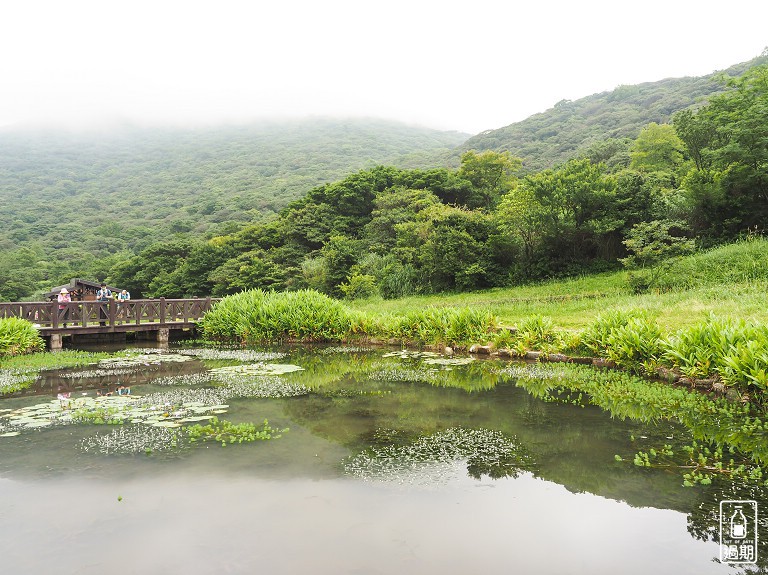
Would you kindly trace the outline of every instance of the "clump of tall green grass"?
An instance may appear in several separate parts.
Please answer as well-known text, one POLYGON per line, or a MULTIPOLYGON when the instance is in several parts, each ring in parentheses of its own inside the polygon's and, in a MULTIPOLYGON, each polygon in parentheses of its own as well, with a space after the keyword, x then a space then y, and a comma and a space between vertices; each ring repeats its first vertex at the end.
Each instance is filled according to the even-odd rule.
POLYGON ((6 357, 37 352, 45 349, 45 344, 38 331, 29 321, 23 319, 10 317, 0 319, 0 357, 6 357))
POLYGON ((614 310, 599 315, 595 322, 582 333, 581 343, 596 355, 610 359, 620 366, 639 372, 654 373, 659 366, 666 366, 677 370, 682 376, 691 379, 719 378, 723 384, 737 388, 741 392, 756 391, 762 393, 768 390, 768 326, 710 316, 702 322, 683 328, 668 336, 664 336, 655 321, 639 310, 626 311, 614 310))
POLYGON ((386 337, 419 344, 434 345, 438 344, 461 345, 482 341, 487 341, 492 333, 498 329, 498 319, 487 308, 471 308, 427 307, 422 309, 410 311, 402 316, 393 315, 383 320, 382 328, 386 337))
POLYGON ((704 321, 679 331, 665 342, 666 351, 665 356, 684 376, 691 378, 702 378, 718 376, 725 385, 733 386, 742 391, 754 388, 761 392, 768 391, 768 326, 742 321, 720 319, 711 316, 704 321))
POLYGON ((617 329, 625 327, 630 321, 636 318, 643 317, 643 313, 638 310, 629 310, 616 309, 612 310, 608 310, 599 314, 593 323, 588 326, 581 334, 581 344, 596 356, 603 355, 608 346, 609 338, 613 332, 617 329))
POLYGON ((312 290, 292 292, 265 292, 261 290, 252 290, 224 298, 207 313, 200 324, 204 336, 207 340, 238 342, 243 344, 288 341, 317 342, 334 342, 381 337, 419 345, 451 344, 460 346, 489 339, 489 334, 497 329, 498 319, 486 309, 431 307, 411 311, 403 315, 383 315, 354 312, 338 301, 312 290))
POLYGON ((229 296, 217 303, 205 316, 200 324, 204 337, 209 340, 234 341, 246 344, 268 342, 296 341, 307 342, 337 342, 345 340, 353 331, 356 315, 338 301, 313 290, 304 290, 293 292, 268 292, 256 289, 229 296))

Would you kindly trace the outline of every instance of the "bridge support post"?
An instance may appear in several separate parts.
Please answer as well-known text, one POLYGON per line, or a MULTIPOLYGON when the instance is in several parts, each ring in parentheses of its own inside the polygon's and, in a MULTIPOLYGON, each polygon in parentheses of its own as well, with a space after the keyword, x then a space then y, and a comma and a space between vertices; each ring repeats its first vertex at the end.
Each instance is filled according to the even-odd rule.
POLYGON ((161 347, 167 347, 169 340, 170 329, 166 328, 161 328, 157 330, 157 341, 161 347))
POLYGON ((55 333, 50 335, 50 351, 61 351, 63 348, 63 341, 62 334, 58 333, 55 333))

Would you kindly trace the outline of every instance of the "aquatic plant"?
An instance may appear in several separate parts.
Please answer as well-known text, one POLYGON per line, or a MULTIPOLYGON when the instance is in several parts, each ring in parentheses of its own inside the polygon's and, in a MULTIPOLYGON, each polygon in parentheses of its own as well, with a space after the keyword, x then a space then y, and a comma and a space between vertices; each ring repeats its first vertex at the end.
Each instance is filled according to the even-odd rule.
POLYGON ((279 375, 287 373, 291 373, 297 371, 304 371, 302 367, 290 364, 266 364, 261 362, 253 364, 228 366, 212 369, 211 372, 214 376, 223 375, 261 376, 272 375, 279 375))
POLYGON ((109 358, 112 354, 101 352, 89 352, 78 350, 62 350, 55 353, 44 352, 21 356, 0 358, 0 366, 9 369, 16 369, 33 370, 38 371, 44 369, 57 369, 71 367, 78 367, 97 363, 99 360, 109 358))
POLYGON ((231 422, 213 417, 207 425, 198 424, 189 426, 185 431, 191 442, 204 441, 213 441, 220 442, 222 446, 235 443, 252 442, 258 440, 266 440, 279 438, 283 433, 288 432, 287 428, 278 430, 271 427, 265 418, 261 428, 257 428, 255 424, 247 423, 235 424, 231 422))
MULTIPOLYGON (((444 465, 462 461, 466 462, 468 474, 477 478, 485 474, 492 478, 515 477, 524 469, 530 469, 533 464, 532 458, 514 437, 508 437, 497 431, 485 429, 470 429, 455 427, 429 435, 419 437, 415 441, 405 444, 375 445, 358 454, 345 459, 342 463, 345 473, 367 480, 419 481, 425 473, 437 476, 430 478, 430 482, 439 480, 444 465)), ((391 431, 381 430, 376 434, 390 439, 399 436, 391 431)))
POLYGON ((369 373, 368 378, 374 381, 391 382, 426 382, 431 383, 436 382, 439 377, 438 371, 434 369, 416 368, 403 368, 398 367, 394 368, 383 368, 369 373))
POLYGON ((692 326, 679 330, 673 335, 664 341, 664 359, 677 369, 685 376, 692 379, 710 377, 717 367, 722 367, 722 360, 732 343, 730 335, 732 330, 728 323, 711 315, 708 319, 692 326))
POLYGON ((332 347, 321 348, 320 353, 324 355, 340 354, 365 353, 373 351, 373 348, 368 347, 350 346, 330 346, 332 347))
POLYGON ((183 435, 178 430, 161 427, 151 427, 139 425, 127 425, 113 429, 110 433, 91 436, 83 439, 80 444, 81 451, 99 453, 104 455, 117 454, 135 454, 142 453, 147 454, 169 452, 177 452, 183 445, 183 435))
POLYGON ((103 369, 83 370, 79 370, 75 372, 58 374, 58 377, 62 379, 76 379, 78 380, 126 375, 135 373, 135 368, 125 369, 103 369))
POLYGON ((195 357, 202 360, 232 360, 242 362, 266 362, 284 358, 287 354, 283 352, 263 351, 244 349, 219 349, 201 348, 199 349, 188 349, 178 350, 178 353, 195 357))
POLYGON ((664 359, 683 375, 691 379, 702 378, 719 377, 725 385, 736 387, 742 393, 752 390, 759 392, 754 396, 759 402, 763 401, 762 392, 768 390, 768 326, 755 324, 741 320, 722 319, 711 314, 706 320, 680 330, 664 341, 664 359))
POLYGON ((565 347, 565 340, 563 332, 556 329, 551 318, 538 315, 532 315, 519 324, 513 339, 513 345, 520 344, 524 350, 536 350, 548 353, 560 351, 565 347))
POLYGON ((603 311, 599 313, 594 321, 585 329, 581 332, 581 342, 593 355, 605 357, 606 352, 609 344, 609 338, 615 330, 625 327, 632 320, 645 317, 647 316, 642 311, 633 309, 629 310, 617 309, 603 311))
POLYGON ((0 395, 9 394, 13 393, 31 386, 35 380, 37 375, 36 371, 31 373, 27 371, 19 370, 0 369, 0 395))
POLYGON ((31 322, 20 318, 9 317, 7 318, 0 318, 0 357, 13 356, 32 353, 41 351, 45 349, 45 344, 38 331, 31 322))
POLYGON ((123 355, 99 360, 98 364, 100 369, 121 369, 142 368, 151 365, 158 365, 162 363, 174 363, 190 361, 192 358, 186 355, 170 353, 129 353, 123 355))
POLYGON ((383 328, 386 336, 414 344, 435 345, 439 344, 458 345, 465 345, 469 343, 488 340, 498 327, 498 319, 486 308, 477 308, 428 307, 411 311, 402 316, 396 315, 384 317, 383 328))
POLYGON ((301 384, 286 381, 279 377, 267 377, 263 376, 248 378, 218 374, 215 379, 223 384, 216 388, 225 398, 280 398, 300 396, 310 393, 310 389, 301 384))
POLYGON ((307 342, 340 342, 350 335, 355 314, 340 302, 313 290, 302 290, 294 292, 266 292, 262 290, 250 290, 226 297, 216 304, 205 316, 199 325, 205 338, 214 341, 229 341, 247 344, 266 342, 298 341, 307 342))
POLYGON ((654 373, 659 359, 664 352, 661 329, 655 321, 645 317, 636 317, 630 319, 625 325, 617 327, 611 331, 607 338, 607 346, 605 352, 606 357, 617 365, 638 372, 654 373))
POLYGON ((210 372, 203 372, 199 373, 196 373, 162 377, 151 380, 152 385, 167 386, 181 386, 188 387, 208 385, 215 381, 215 376, 210 372))

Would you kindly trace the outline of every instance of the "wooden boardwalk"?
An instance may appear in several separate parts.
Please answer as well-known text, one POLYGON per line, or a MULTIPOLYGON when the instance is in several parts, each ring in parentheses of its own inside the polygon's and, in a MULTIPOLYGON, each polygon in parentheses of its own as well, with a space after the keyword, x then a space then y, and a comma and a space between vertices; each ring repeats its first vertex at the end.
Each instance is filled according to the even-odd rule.
POLYGON ((196 324, 218 299, 210 298, 176 299, 154 299, 132 300, 121 302, 113 300, 107 302, 89 301, 78 301, 60 305, 57 301, 47 302, 0 302, 0 318, 15 317, 26 319, 37 326, 42 336, 50 339, 50 349, 61 349, 61 336, 70 335, 97 334, 110 334, 143 331, 157 331, 159 341, 166 341, 170 330, 192 329, 196 324))

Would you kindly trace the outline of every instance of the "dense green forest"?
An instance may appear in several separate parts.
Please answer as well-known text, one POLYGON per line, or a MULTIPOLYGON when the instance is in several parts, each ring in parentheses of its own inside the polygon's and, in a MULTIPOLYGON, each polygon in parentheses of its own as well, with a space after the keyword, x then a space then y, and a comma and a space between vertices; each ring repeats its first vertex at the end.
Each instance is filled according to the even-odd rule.
POLYGON ((106 277, 115 262, 122 261, 157 241, 179 234, 196 237, 267 219, 313 187, 382 163, 416 167, 446 161, 449 151, 467 138, 467 134, 445 132, 377 120, 314 120, 191 129, 169 129, 120 127, 98 132, 0 131, 0 280, 0 299, 12 300, 33 295, 72 277, 106 277))
POLYGON ((3 202, 0 268, 0 298, 18 299, 75 276, 106 279, 141 296, 223 295, 254 287, 281 289, 314 288, 337 297, 386 297, 503 286, 623 266, 633 267, 632 283, 638 291, 652 287, 656 278, 649 270, 666 258, 763 230, 768 210, 768 89, 765 56, 720 76, 655 83, 662 96, 652 97, 652 85, 620 88, 613 92, 557 106, 546 113, 555 136, 533 158, 517 152, 545 116, 534 116, 518 140, 487 145, 489 132, 467 141, 459 134, 391 128, 388 136, 349 123, 343 126, 320 122, 316 129, 329 137, 313 138, 307 127, 232 128, 227 131, 136 133, 96 138, 3 135, 0 139, 0 191, 3 202), (577 121, 585 109, 594 109, 592 121, 577 121))

